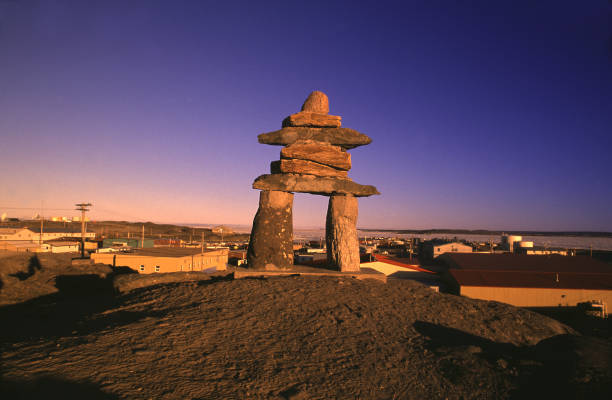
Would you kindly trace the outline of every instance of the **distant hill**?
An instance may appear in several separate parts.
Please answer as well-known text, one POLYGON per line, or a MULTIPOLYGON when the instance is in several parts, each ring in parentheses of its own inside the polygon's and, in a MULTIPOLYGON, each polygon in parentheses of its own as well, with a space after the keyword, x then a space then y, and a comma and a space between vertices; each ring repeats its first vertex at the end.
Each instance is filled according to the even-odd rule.
MULTIPOLYGON (((133 237, 141 237, 143 225, 145 238, 166 238, 179 239, 187 241, 199 241, 204 233, 204 240, 211 242, 221 241, 221 235, 212 232, 211 228, 192 227, 180 225, 166 224, 159 224, 151 222, 106 221, 92 221, 87 223, 87 230, 95 232, 98 236, 111 237, 125 237, 129 235, 133 237)), ((25 220, 23 221, 7 221, 1 226, 14 227, 25 227, 30 228, 36 231, 40 230, 40 220, 25 220)), ((52 228, 69 227, 80 230, 80 222, 58 222, 44 220, 43 228, 52 228)), ((239 233, 232 233, 230 234, 223 234, 223 241, 244 241, 249 239, 249 234, 239 233)))
POLYGON ((402 234, 454 234, 493 235, 500 235, 504 234, 530 236, 560 236, 583 237, 601 237, 612 238, 612 232, 573 231, 514 231, 510 230, 506 231, 490 230, 479 229, 475 230, 461 229, 430 229, 418 230, 386 229, 368 229, 360 228, 361 231, 374 232, 388 232, 402 234))

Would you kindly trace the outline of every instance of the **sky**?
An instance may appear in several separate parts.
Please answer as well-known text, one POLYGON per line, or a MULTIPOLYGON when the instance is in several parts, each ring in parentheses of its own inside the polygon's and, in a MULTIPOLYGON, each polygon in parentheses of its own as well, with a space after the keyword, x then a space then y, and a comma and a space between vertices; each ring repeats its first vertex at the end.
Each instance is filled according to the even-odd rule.
MULTIPOLYGON (((348 176, 358 183, 375 185, 382 195, 360 198, 358 227, 396 229, 455 228, 475 229, 612 231, 612 1, 596 1, 320 1, 41 1, 0 0, 0 211, 12 216, 29 216, 42 206, 44 215, 75 215, 74 203, 91 202, 93 219, 215 224, 250 224, 257 209, 259 192, 250 186, 256 177, 269 172, 269 162, 279 159, 280 147, 258 144, 256 135, 280 129, 282 119, 298 111, 310 91, 321 90, 330 97, 330 114, 342 116, 342 125, 369 135, 373 143, 351 150, 353 166, 348 176)), ((296 193, 294 204, 294 227, 324 227, 327 197, 296 193)))

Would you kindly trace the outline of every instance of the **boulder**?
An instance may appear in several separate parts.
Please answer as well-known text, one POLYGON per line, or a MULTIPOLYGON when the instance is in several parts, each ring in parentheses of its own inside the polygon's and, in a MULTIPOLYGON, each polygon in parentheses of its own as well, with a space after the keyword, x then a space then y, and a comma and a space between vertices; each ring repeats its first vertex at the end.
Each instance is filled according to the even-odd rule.
POLYGON ((299 140, 311 140, 328 143, 340 146, 345 149, 351 149, 360 146, 370 144, 373 140, 366 135, 348 128, 324 128, 302 127, 285 127, 284 129, 258 135, 258 141, 263 144, 278 145, 289 145, 294 143, 299 140))
POLYGON ((298 112, 300 113, 293 114, 284 119, 282 123, 282 127, 330 127, 339 128, 341 125, 341 117, 337 116, 307 112, 298 112))
POLYGON ((297 141, 281 150, 281 158, 307 160, 339 169, 350 171, 351 165, 351 155, 340 147, 321 142, 309 140, 297 141))
POLYGON ((330 196, 326 221, 326 234, 327 254, 328 264, 331 266, 337 266, 341 272, 360 272, 360 260, 358 236, 356 226, 358 214, 358 199, 351 195, 339 195, 335 194, 330 196))
POLYGON ((266 190, 260 193, 259 207, 253 222, 252 230, 247 255, 247 267, 253 269, 287 269, 293 267, 293 241, 292 214, 293 194, 284 191, 266 190))
POLYGON ((380 194, 374 186, 358 184, 347 178, 325 177, 320 177, 312 175, 284 174, 277 174, 261 175, 253 182, 253 189, 265 190, 308 193, 325 195, 336 194, 351 194, 358 197, 376 195, 380 194))
POLYGON ((334 168, 324 165, 309 161, 297 159, 282 159, 279 161, 273 161, 271 164, 271 173, 274 174, 285 173, 306 174, 319 176, 332 177, 347 178, 347 171, 334 168))
POLYGON ((328 98, 326 94, 320 91, 313 91, 308 97, 305 101, 302 106, 301 111, 306 111, 323 114, 329 114, 329 102, 328 98))

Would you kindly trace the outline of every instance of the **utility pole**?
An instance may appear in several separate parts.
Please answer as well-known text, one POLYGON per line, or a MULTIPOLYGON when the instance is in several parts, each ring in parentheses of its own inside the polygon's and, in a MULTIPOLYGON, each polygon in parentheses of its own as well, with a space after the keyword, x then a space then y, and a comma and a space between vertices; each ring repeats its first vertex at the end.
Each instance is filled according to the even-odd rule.
POLYGON ((203 253, 204 243, 204 231, 202 231, 201 234, 201 253, 203 253))
POLYGON ((84 249, 85 243, 85 215, 86 211, 89 211, 88 207, 90 207, 93 205, 90 203, 78 203, 80 204, 76 204, 77 208, 76 210, 81 211, 81 258, 85 258, 85 247, 84 249))
POLYGON ((144 248, 145 230, 145 227, 143 223, 142 228, 142 235, 141 248, 144 248))
POLYGON ((41 201, 41 207, 40 222, 41 220, 40 230, 39 245, 42 245, 43 231, 43 223, 44 219, 43 214, 43 201, 41 201))

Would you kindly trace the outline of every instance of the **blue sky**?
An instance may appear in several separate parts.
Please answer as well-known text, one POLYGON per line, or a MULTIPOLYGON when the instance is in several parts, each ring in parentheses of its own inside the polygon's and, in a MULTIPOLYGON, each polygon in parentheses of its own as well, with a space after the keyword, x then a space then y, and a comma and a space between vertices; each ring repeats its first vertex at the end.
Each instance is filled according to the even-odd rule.
MULTIPOLYGON (((27 207, 68 208, 79 201, 93 202, 92 217, 173 222, 250 224, 257 208, 258 192, 250 187, 257 176, 268 172, 269 162, 279 158, 280 147, 257 144, 256 135, 278 129, 283 118, 297 111, 311 90, 322 90, 330 97, 330 114, 343 116, 343 125, 370 135, 374 143, 352 150, 353 168, 348 175, 358 183, 375 185, 383 195, 360 200, 360 228, 481 228, 515 230, 612 230, 612 162, 612 4, 606 1, 572 2, 555 1, 301 2, 124 1, 0 1, 0 174, 3 184, 0 207, 27 207)), ((297 194, 293 220, 297 227, 323 226, 327 198, 297 194)))

